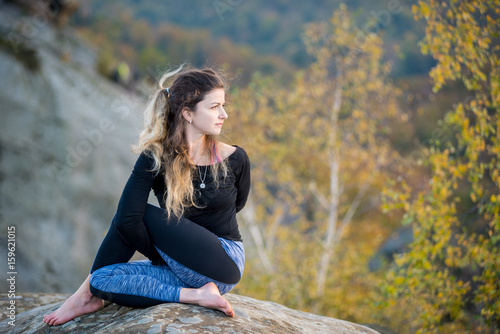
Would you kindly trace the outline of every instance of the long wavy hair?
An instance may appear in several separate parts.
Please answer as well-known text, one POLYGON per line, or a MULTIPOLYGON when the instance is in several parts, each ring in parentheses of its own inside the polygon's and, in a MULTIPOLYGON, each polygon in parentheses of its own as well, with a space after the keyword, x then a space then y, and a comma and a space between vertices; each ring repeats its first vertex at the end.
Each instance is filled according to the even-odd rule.
MULTIPOLYGON (((197 167, 189 155, 184 126, 186 121, 181 112, 185 108, 192 112, 196 112, 196 105, 203 100, 206 94, 215 89, 226 87, 222 76, 212 69, 191 69, 182 71, 182 65, 177 70, 165 73, 159 81, 159 89, 153 93, 149 100, 144 113, 144 128, 140 134, 138 145, 132 145, 132 151, 137 154, 147 150, 154 158, 154 166, 151 171, 158 173, 164 173, 164 180, 166 187, 164 198, 164 205, 169 218, 173 214, 179 218, 183 215, 188 207, 200 207, 196 202, 192 180, 197 171, 197 167), (168 89, 164 86, 173 79, 173 83, 168 89)), ((220 155, 218 136, 204 135, 203 154, 213 162, 210 166, 210 171, 216 185, 218 188, 220 177, 227 177, 227 163, 220 155)))

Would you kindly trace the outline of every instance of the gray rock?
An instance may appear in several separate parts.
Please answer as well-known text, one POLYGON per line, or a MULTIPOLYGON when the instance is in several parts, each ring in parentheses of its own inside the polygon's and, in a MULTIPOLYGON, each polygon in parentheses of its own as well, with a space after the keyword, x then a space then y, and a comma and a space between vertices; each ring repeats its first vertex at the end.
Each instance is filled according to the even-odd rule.
MULTIPOLYGON (((194 305, 167 303, 146 308, 129 308, 112 303, 97 312, 81 316, 60 326, 49 326, 43 322, 43 315, 50 313, 58 308, 69 295, 59 294, 45 294, 23 293, 16 302, 16 313, 15 326, 8 325, 10 320, 4 313, 0 325, 0 333, 26 333, 143 333, 147 334, 162 333, 277 333, 351 334, 358 333, 374 334, 379 333, 367 327, 345 321, 294 310, 272 302, 261 301, 247 297, 233 294, 225 295, 235 310, 236 316, 232 318, 226 316, 221 312, 194 305)), ((8 295, 3 294, 0 300, 0 307, 5 308, 9 303, 8 295)))
MULTIPOLYGON (((77 282, 87 276, 94 256, 109 226, 123 189, 137 156, 130 152, 130 145, 135 143, 142 124, 141 115, 145 102, 141 97, 132 94, 101 77, 94 69, 96 56, 89 46, 79 40, 69 29, 57 30, 44 21, 37 21, 37 16, 0 1, 0 77, 2 81, 0 92, 0 238, 2 245, 6 245, 8 227, 15 227, 15 267, 11 270, 19 273, 16 278, 16 291, 69 293, 78 289, 77 282), (23 24, 36 28, 27 34, 23 24)), ((0 272, 0 292, 8 291, 6 269, 0 272)), ((0 247, 0 259, 7 259, 7 247, 0 247)), ((156 204, 153 195, 150 202, 156 204)))

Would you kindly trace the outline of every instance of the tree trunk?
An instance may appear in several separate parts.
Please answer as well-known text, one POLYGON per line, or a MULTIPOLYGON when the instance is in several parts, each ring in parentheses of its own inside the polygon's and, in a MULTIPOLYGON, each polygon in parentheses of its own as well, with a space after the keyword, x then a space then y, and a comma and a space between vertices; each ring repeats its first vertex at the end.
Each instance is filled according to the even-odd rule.
POLYGON ((270 273, 273 271, 271 263, 267 254, 262 235, 258 227, 256 220, 255 210, 255 206, 251 194, 250 194, 247 201, 245 208, 241 212, 244 219, 245 224, 255 245, 261 262, 266 273, 270 273))
POLYGON ((330 117, 329 141, 330 161, 330 199, 328 205, 328 214, 326 236, 324 243, 323 250, 319 264, 316 286, 316 295, 319 299, 323 296, 329 264, 332 254, 334 243, 337 239, 338 227, 338 212, 340 193, 339 181, 340 155, 340 144, 338 141, 338 117, 342 103, 342 75, 341 64, 337 60, 337 73, 335 83, 334 99, 330 117))

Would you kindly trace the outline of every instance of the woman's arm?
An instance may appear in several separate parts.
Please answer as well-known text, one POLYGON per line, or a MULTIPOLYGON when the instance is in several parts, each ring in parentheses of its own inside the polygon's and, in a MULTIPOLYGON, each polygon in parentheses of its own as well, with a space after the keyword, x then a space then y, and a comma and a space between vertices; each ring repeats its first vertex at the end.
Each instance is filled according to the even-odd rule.
POLYGON ((149 171, 152 167, 153 158, 150 157, 144 152, 141 153, 127 182, 124 189, 119 202, 115 222, 116 228, 121 236, 130 246, 149 258, 152 261, 158 261, 161 257, 155 248, 147 232, 143 219, 148 199, 153 183, 154 177, 154 173, 149 171))
POLYGON ((245 151, 241 148, 241 156, 240 161, 241 167, 239 168, 239 172, 236 176, 236 186, 237 190, 236 207, 236 212, 238 212, 245 206, 248 196, 250 189, 251 182, 250 169, 250 162, 248 156, 245 151))

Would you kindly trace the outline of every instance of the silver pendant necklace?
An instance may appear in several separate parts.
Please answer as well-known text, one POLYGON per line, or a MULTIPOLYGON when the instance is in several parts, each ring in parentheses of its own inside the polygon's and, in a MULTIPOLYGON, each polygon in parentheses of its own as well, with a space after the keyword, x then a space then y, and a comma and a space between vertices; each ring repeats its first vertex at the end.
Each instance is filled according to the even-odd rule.
POLYGON ((202 189, 204 189, 206 186, 204 182, 206 178, 207 167, 205 165, 205 172, 203 178, 201 178, 201 175, 200 166, 198 166, 199 173, 201 182, 200 187, 202 189))

